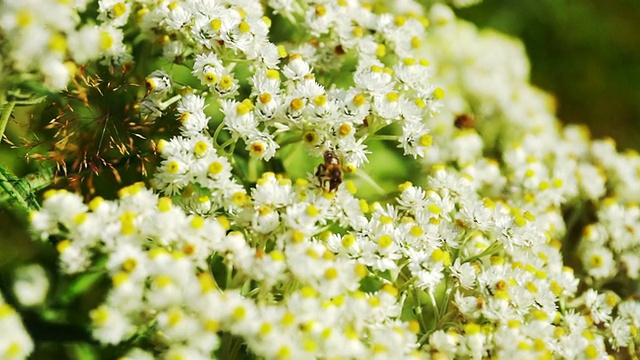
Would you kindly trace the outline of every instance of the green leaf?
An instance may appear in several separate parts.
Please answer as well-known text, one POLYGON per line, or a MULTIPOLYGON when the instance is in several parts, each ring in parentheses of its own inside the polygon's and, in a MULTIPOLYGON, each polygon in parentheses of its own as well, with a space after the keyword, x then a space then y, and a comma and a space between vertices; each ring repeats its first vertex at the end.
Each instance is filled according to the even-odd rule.
POLYGON ((80 275, 80 276, 72 281, 68 288, 66 292, 61 296, 60 301, 62 305, 67 305, 75 299, 89 290, 97 283, 101 280, 106 277, 106 272, 100 271, 94 271, 96 272, 91 272, 80 275))
POLYGON ((54 172, 52 168, 46 168, 36 173, 30 174, 20 179, 13 174, 9 169, 0 164, 0 188, 2 191, 0 194, 0 203, 8 202, 17 205, 27 211, 40 209, 40 205, 37 201, 35 195, 37 191, 51 184, 54 178, 54 172))
POLYGON ((75 343, 71 344, 68 348, 68 353, 69 351, 70 358, 80 360, 95 360, 100 358, 97 353, 95 348, 89 344, 85 342, 81 342, 79 343, 75 343))

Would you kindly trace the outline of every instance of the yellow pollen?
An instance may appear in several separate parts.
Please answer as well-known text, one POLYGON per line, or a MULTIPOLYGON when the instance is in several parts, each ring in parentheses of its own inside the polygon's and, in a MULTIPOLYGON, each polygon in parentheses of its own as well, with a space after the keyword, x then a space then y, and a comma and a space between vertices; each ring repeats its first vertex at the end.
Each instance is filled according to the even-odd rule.
POLYGON ((354 245, 356 240, 355 236, 354 236, 350 234, 346 234, 348 235, 344 235, 342 239, 342 245, 346 248, 348 248, 354 245))
POLYGON ((213 175, 219 174, 224 168, 223 164, 217 161, 215 161, 211 163, 208 168, 208 172, 213 175))
POLYGON ((518 227, 522 227, 526 225, 527 223, 527 221, 524 216, 518 215, 517 214, 514 218, 514 222, 518 227))
POLYGON ((206 142, 204 141, 198 141, 195 145, 194 150, 195 154, 200 155, 204 154, 208 149, 208 146, 206 142))
POLYGON ((441 88, 436 88, 433 93, 434 98, 438 100, 440 100, 444 98, 445 94, 444 90, 441 88))
POLYGON ((61 254, 71 245, 71 241, 68 239, 67 239, 60 241, 56 246, 56 250, 61 254))
POLYGON ((177 173, 180 169, 179 163, 178 162, 174 160, 175 161, 170 161, 167 165, 167 170, 168 172, 173 174, 177 173))
POLYGON ((552 180, 552 183, 555 188, 561 188, 563 186, 563 182, 562 179, 556 178, 552 180))
POLYGON ((420 226, 416 225, 411 228, 410 233, 412 236, 417 237, 423 235, 424 233, 423 229, 420 226))
POLYGON ((67 44, 66 39, 63 35, 58 33, 53 33, 49 41, 49 48, 53 51, 63 53, 65 52, 67 48, 67 44))
POLYGON ((285 256, 282 252, 275 250, 274 250, 270 252, 269 255, 273 261, 280 262, 284 261, 285 260, 285 256))
POLYGON ((113 46, 114 40, 110 33, 106 31, 101 31, 100 36, 99 46, 101 50, 105 51, 109 49, 113 46))
POLYGON ((261 19, 265 24, 268 27, 266 28, 270 28, 272 24, 272 22, 270 18, 266 16, 262 16, 261 19))
POLYGON ((232 200, 236 205, 240 206, 242 206, 246 203, 247 199, 247 195, 245 193, 241 192, 237 192, 232 195, 232 200))
POLYGON ((172 327, 178 324, 179 324, 183 317, 181 312, 177 310, 174 309, 169 312, 168 317, 168 325, 172 327))
POLYGON ((533 317, 535 320, 542 321, 547 321, 549 317, 548 318, 548 314, 541 310, 534 310, 533 313, 533 317))
POLYGON ((419 142, 419 144, 424 147, 429 147, 432 145, 433 141, 433 137, 429 134, 424 134, 420 137, 419 142))
POLYGON ((494 293, 494 297, 497 299, 502 300, 509 300, 510 297, 508 292, 507 291, 498 290, 494 293))
POLYGON ((392 245, 393 241, 392 237, 390 235, 386 234, 379 237, 377 243, 381 248, 386 248, 392 245))
POLYGON ((464 332, 469 335, 475 335, 481 332, 481 328, 478 324, 474 323, 469 323, 464 326, 464 332))
POLYGON ((256 156, 258 156, 262 154, 266 150, 265 145, 263 142, 259 141, 254 141, 250 146, 250 151, 251 155, 256 156))
POLYGON ((82 212, 75 215, 74 215, 73 219, 73 223, 77 225, 79 225, 85 222, 86 221, 87 213, 82 212))
POLYGON ((304 240, 305 236, 304 233, 298 230, 294 230, 291 235, 291 241, 294 243, 300 243, 304 240))
POLYGON ((203 227, 204 225, 204 219, 201 217, 196 215, 196 216, 193 217, 190 223, 190 226, 194 229, 199 229, 203 227))
POLYGON ((381 58, 385 56, 387 52, 386 47, 384 44, 378 44, 376 51, 376 56, 380 58, 381 58))
POLYGON ((585 356, 589 359, 594 359, 598 357, 598 351, 596 347, 593 345, 591 344, 587 346, 584 351, 585 356))
POLYGON ((355 106, 359 107, 363 105, 366 104, 367 101, 365 95, 361 94, 356 94, 353 99, 354 105, 357 105, 355 106))
POLYGON ((249 23, 245 21, 241 21, 238 27, 241 33, 248 33, 251 29, 251 27, 249 23))
POLYGON ((344 165, 344 171, 349 174, 353 174, 356 173, 357 169, 357 167, 352 163, 348 163, 344 165))
POLYGON ((427 209, 432 213, 438 215, 442 213, 442 209, 436 204, 432 204, 434 203, 427 205, 427 209))
POLYGON ((593 254, 589 260, 589 265, 593 268, 599 268, 603 266, 604 262, 604 260, 602 256, 598 254, 593 254))
POLYGON ((245 115, 251 111, 252 110, 251 106, 248 105, 244 103, 241 103, 237 105, 236 109, 236 113, 241 116, 244 115, 245 115))
POLYGON ((264 94, 260 94, 258 97, 259 102, 263 104, 267 104, 272 101, 272 97, 270 93, 262 93, 264 94))
POLYGON ((389 216, 385 215, 384 215, 380 217, 380 222, 383 224, 388 225, 393 223, 393 218, 389 216))
POLYGON ((413 49, 415 49, 419 48, 422 42, 420 38, 417 36, 411 37, 410 44, 413 49))
POLYGON ((121 2, 120 3, 116 3, 112 8, 112 13, 116 16, 114 17, 119 17, 125 14, 127 9, 126 4, 121 2))
POLYGON ((338 276, 338 270, 334 268, 330 268, 325 271, 324 275, 327 280, 333 280, 337 278, 338 276))
POLYGON ((315 14, 319 17, 321 17, 325 15, 327 11, 326 7, 322 5, 317 5, 315 8, 315 14))
POLYGON ((132 272, 137 266, 137 260, 134 258, 127 258, 122 264, 122 269, 127 272, 132 272))
POLYGON ((204 323, 204 328, 208 331, 212 333, 215 333, 219 331, 220 327, 220 323, 217 321, 209 319, 207 319, 204 323))
POLYGON ((500 281, 496 282, 496 288, 497 290, 501 290, 503 291, 507 289, 509 285, 508 284, 507 282, 503 280, 498 280, 500 281))
POLYGON ((16 14, 16 18, 17 26, 20 28, 25 28, 29 26, 32 22, 33 20, 32 13, 25 9, 21 9, 23 10, 19 10, 16 14))
POLYGON ((265 322, 260 327, 258 331, 259 334, 264 337, 265 336, 272 332, 273 327, 271 323, 265 322))
POLYGON ((233 85, 233 78, 227 75, 223 75, 219 83, 220 87, 225 90, 226 90, 230 89, 233 85))
POLYGON ((243 306, 238 306, 233 310, 232 315, 233 319, 237 321, 244 319, 246 315, 246 308, 242 307, 243 306))
POLYGON ((325 105, 327 103, 327 99, 326 95, 322 94, 313 98, 313 101, 315 105, 320 107, 321 106, 325 105))
POLYGON ((109 313, 106 307, 105 306, 101 306, 96 309, 92 310, 90 313, 90 317, 92 321, 93 324, 97 326, 101 326, 103 325, 108 321, 109 317, 109 313))
POLYGON ((348 192, 352 194, 354 194, 357 192, 357 188, 355 184, 352 180, 348 180, 347 182, 346 180, 345 186, 348 192))
POLYGON ((94 198, 89 202, 88 206, 91 211, 96 211, 100 205, 104 202, 104 199, 102 197, 98 196, 94 198))
POLYGON ((282 346, 278 349, 276 357, 278 359, 287 359, 291 358, 291 350, 288 346, 284 345, 285 346, 282 346))
POLYGON ((415 59, 413 58, 404 58, 403 61, 404 64, 408 66, 412 66, 416 64, 417 63, 415 59))
POLYGON ((297 111, 301 110, 304 106, 304 101, 300 98, 294 98, 290 103, 290 107, 293 111, 297 111))
POLYGON ((366 277, 368 273, 368 269, 367 268, 364 264, 358 263, 355 266, 355 272, 358 277, 362 279, 362 278, 366 277))
POLYGON ((317 142, 318 138, 318 136, 316 132, 312 130, 307 130, 303 135, 303 140, 307 143, 311 145, 315 144, 317 142))
POLYGON ((280 79, 280 75, 278 71, 274 69, 270 69, 266 71, 266 77, 273 80, 278 80, 280 79))
POLYGON ((217 81, 217 75, 213 72, 210 71, 203 74, 203 78, 205 83, 211 85, 211 84, 215 84, 217 81))
POLYGON ((219 31, 220 30, 222 25, 222 21, 219 19, 214 19, 210 21, 209 25, 211 29, 215 31, 219 31))
POLYGON ((359 26, 355 26, 352 31, 353 36, 357 38, 360 38, 364 36, 364 32, 363 28, 359 26))
POLYGON ((279 58, 286 58, 288 55, 286 49, 283 45, 279 45, 277 46, 278 54, 279 58))
POLYGON ((293 325, 295 320, 295 316, 294 314, 290 312, 286 312, 283 316, 280 321, 282 325, 287 326, 293 325))
POLYGON ((387 101, 391 102, 395 102, 398 101, 399 97, 399 94, 395 92, 390 92, 386 94, 386 97, 387 101))
POLYGON ((117 288, 127 282, 129 278, 129 274, 125 272, 120 271, 116 273, 115 273, 112 278, 112 282, 113 286, 117 288))
POLYGON ((367 301, 371 307, 378 307, 381 305, 381 301, 379 298, 375 297, 371 297, 367 299, 367 301))
POLYGON ((384 284, 381 289, 383 291, 395 297, 397 297, 399 293, 399 290, 394 286, 390 284, 384 284))

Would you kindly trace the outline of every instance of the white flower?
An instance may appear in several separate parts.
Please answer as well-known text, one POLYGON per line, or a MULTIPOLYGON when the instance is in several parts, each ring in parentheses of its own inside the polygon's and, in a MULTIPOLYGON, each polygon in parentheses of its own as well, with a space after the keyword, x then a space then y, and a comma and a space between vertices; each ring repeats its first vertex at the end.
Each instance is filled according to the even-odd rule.
POLYGON ((45 271, 39 264, 31 264, 16 269, 15 278, 13 288, 14 293, 20 304, 27 307, 36 306, 42 304, 44 301, 49 289, 49 280, 45 271))
POLYGON ((123 340, 132 330, 132 326, 127 317, 117 309, 102 304, 101 306, 91 311, 90 316, 93 326, 93 336, 99 341, 104 344, 116 344, 123 340))

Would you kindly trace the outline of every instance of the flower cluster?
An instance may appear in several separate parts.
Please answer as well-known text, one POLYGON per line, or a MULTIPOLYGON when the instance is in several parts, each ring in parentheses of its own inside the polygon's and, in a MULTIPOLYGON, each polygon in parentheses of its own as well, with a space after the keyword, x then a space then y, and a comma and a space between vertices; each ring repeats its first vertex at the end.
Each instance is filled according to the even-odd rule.
POLYGON ((2 88, 30 81, 35 83, 42 82, 48 89, 56 91, 64 89, 74 75, 77 68, 93 60, 101 59, 121 65, 127 58, 126 48, 123 44, 123 33, 121 27, 129 16, 130 5, 124 1, 100 1, 99 6, 102 13, 98 18, 100 25, 81 23, 81 15, 86 9, 88 4, 87 0, 68 1, 8 0, 0 4, 0 30, 4 42, 0 56, 2 66, 0 72, 3 76, 2 88))
POLYGON ((24 328, 19 315, 14 308, 5 302, 4 298, 0 294, 0 332, 3 334, 0 338, 0 356, 4 359, 25 359, 33 350, 34 346, 33 342, 24 328))
MULTIPOLYGON (((399 140, 406 153, 422 157, 432 140, 424 120, 433 114, 444 94, 443 90, 430 84, 428 61, 416 58, 411 54, 424 36, 426 19, 416 16, 379 15, 356 2, 324 1, 306 4, 270 2, 273 11, 284 16, 280 25, 296 27, 300 33, 291 41, 277 45, 268 39, 271 22, 257 1, 243 4, 187 1, 169 3, 161 2, 155 8, 145 6, 141 21, 142 33, 150 39, 165 38, 163 53, 168 60, 185 63, 199 82, 198 90, 208 104, 220 109, 224 119, 220 126, 229 132, 231 139, 224 146, 234 149, 236 141, 243 140, 246 152, 253 158, 268 161, 275 156, 282 143, 305 141, 311 156, 319 156, 328 149, 338 152, 344 162, 357 168, 367 161, 365 141, 387 126, 397 123, 402 133, 399 140), (327 75, 346 67, 353 68, 354 74, 335 83, 327 75)), ((143 100, 144 108, 162 109, 163 96, 151 96, 143 100)), ((185 124, 183 130, 190 136, 205 128, 202 122, 195 128, 185 124)), ((181 122, 192 122, 179 110, 181 122)))
MULTIPOLYGON (((637 255, 638 243, 634 236, 637 225, 637 187, 639 183, 637 157, 634 152, 619 154, 611 140, 591 141, 587 130, 577 126, 562 127, 554 116, 552 98, 528 84, 529 67, 521 43, 491 31, 480 32, 469 23, 456 19, 450 9, 438 5, 431 8, 430 19, 434 25, 420 51, 430 56, 435 77, 449 90, 442 112, 434 119, 434 145, 422 163, 427 167, 442 166, 470 179, 481 196, 503 199, 509 206, 518 208, 535 216, 535 223, 555 245, 577 250, 578 263, 573 265, 582 272, 581 277, 593 289, 573 295, 576 299, 565 302, 588 310, 587 323, 603 324, 611 332, 609 345, 615 349, 631 344, 637 331, 637 324, 632 313, 637 310, 637 302, 629 300, 619 304, 619 297, 632 294, 620 288, 617 294, 605 289, 605 284, 620 281, 627 283, 637 278, 640 263, 637 255), (591 210, 598 221, 588 225, 591 210), (576 231, 583 233, 581 239, 572 238, 576 231), (455 42, 448 41, 452 36, 460 40, 455 42)), ((563 282, 556 279, 549 288, 551 292, 576 292, 576 284, 567 283, 572 275, 563 282)), ((579 347, 552 350, 567 358, 579 356, 579 347)), ((576 327, 578 319, 568 318, 565 326, 576 327)), ((593 348, 583 348, 584 354, 595 355, 593 348)), ((605 345, 595 345, 600 353, 605 345)), ((558 262, 563 266, 570 258, 558 262)), ((544 270, 546 278, 551 271, 544 270)))
MULTIPOLYGON (((185 214, 166 197, 160 197, 138 185, 123 189, 118 203, 95 198, 88 206, 83 206, 78 196, 65 192, 49 193, 41 211, 32 216, 33 227, 45 237, 52 235, 66 238, 57 244, 64 271, 71 273, 84 271, 94 258, 104 256, 112 287, 105 302, 90 313, 94 328, 93 336, 104 344, 115 344, 135 336, 152 336, 164 345, 163 355, 204 359, 221 344, 220 331, 242 337, 253 353, 270 358, 312 358, 319 357, 396 358, 416 357, 418 324, 400 320, 401 305, 398 290, 390 282, 372 292, 359 291, 360 280, 369 274, 367 267, 352 256, 342 255, 330 249, 350 243, 353 248, 369 247, 367 257, 374 258, 379 248, 399 249, 388 241, 361 239, 361 235, 334 235, 323 233, 322 240, 315 236, 325 224, 342 211, 359 212, 359 203, 346 191, 335 196, 345 198, 341 203, 354 204, 345 209, 315 189, 316 200, 308 185, 298 184, 294 190, 290 182, 276 180, 274 174, 266 174, 253 192, 251 202, 239 216, 249 222, 233 221, 225 217, 214 219, 185 214), (236 273, 215 280, 208 264, 219 260, 236 273), (244 290, 250 280, 260 285, 248 293, 244 290), (224 231, 241 224, 245 231, 224 231), (279 220, 278 210, 282 211, 282 224, 279 220)), ((377 219, 370 225, 361 212, 351 220, 363 227, 380 226, 377 219)), ((136 359, 142 350, 136 347, 136 359)), ((398 256, 388 251, 390 259, 398 256)))
MULTIPOLYGON (((562 127, 554 115, 553 98, 529 84, 529 65, 520 43, 493 32, 482 32, 455 17, 450 8, 436 3, 424 17, 422 8, 411 1, 399 2, 388 13, 355 0, 289 1, 100 1, 97 7, 100 31, 110 30, 112 53, 90 41, 69 47, 69 57, 80 63, 105 54, 113 64, 128 61, 125 43, 150 45, 155 57, 135 105, 141 120, 175 119, 177 133, 157 143, 158 166, 148 189, 143 182, 124 187, 113 202, 96 196, 86 204, 79 195, 62 190, 46 191, 41 208, 30 215, 33 232, 42 240, 55 242, 62 273, 75 277, 101 268, 109 279, 105 298, 89 314, 93 339, 104 345, 114 345, 124 359, 198 359, 256 356, 272 359, 352 358, 356 359, 481 358, 536 358, 599 359, 626 348, 631 355, 639 345, 640 304, 627 287, 640 275, 639 243, 635 236, 640 229, 638 154, 617 152, 612 141, 592 141, 585 129, 575 126, 562 127), (370 141, 393 140, 407 160, 422 167, 423 172, 376 201, 358 194, 360 182, 342 178, 342 171, 353 173, 375 157, 370 141), (314 172, 306 162, 323 155, 326 162, 314 172), (330 166, 332 187, 322 183, 330 166), (296 166, 305 174, 297 178, 291 174, 296 166)), ((2 25, 15 57, 27 27, 17 0, 1 6, 0 14, 17 18, 2 25)), ((19 359, 32 350, 27 339, 7 348, 19 359)), ((58 32, 71 41, 78 19, 70 25, 58 32)), ((46 72, 27 62, 23 71, 46 72)), ((44 295, 33 292, 34 304, 44 295)), ((461 7, 475 1, 455 1, 461 7)))

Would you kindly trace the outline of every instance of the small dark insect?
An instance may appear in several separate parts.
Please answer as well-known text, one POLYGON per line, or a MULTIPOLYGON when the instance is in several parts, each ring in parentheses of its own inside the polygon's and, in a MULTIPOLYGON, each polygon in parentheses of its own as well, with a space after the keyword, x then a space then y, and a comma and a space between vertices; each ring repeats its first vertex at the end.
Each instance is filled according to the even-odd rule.
POLYGON ((319 181, 321 188, 326 192, 333 192, 338 188, 342 181, 342 170, 340 161, 336 153, 331 150, 324 151, 324 164, 320 164, 317 169, 315 174, 319 181))
POLYGON ((454 121, 454 126, 459 129, 470 129, 474 127, 474 118, 471 116, 467 114, 461 114, 457 115, 454 121))

